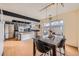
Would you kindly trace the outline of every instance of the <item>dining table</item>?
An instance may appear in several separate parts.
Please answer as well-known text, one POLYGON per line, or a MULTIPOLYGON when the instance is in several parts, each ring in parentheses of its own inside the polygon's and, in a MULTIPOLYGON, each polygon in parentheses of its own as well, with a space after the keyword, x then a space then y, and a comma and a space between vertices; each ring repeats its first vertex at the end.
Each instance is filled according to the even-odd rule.
MULTIPOLYGON (((47 37, 43 38, 42 37, 39 39, 37 40, 39 40, 48 44, 52 47, 52 49, 51 47, 52 51, 51 56, 56 56, 56 48, 62 39, 64 37, 62 36, 53 35, 56 37, 53 39, 51 39, 47 37)), ((36 48, 35 41, 38 39, 33 39, 33 56, 37 55, 36 54, 36 49, 35 46, 36 48)))

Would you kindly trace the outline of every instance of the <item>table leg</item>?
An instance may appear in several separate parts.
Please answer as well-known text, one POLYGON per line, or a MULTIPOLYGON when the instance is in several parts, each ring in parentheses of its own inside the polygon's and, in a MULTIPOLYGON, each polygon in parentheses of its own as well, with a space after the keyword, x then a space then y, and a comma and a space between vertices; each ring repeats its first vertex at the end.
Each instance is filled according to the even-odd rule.
POLYGON ((52 56, 56 56, 56 47, 57 46, 53 45, 52 50, 52 56))
POLYGON ((64 52, 64 57, 65 55, 65 45, 63 46, 64 52))
POLYGON ((35 44, 35 40, 33 40, 33 55, 34 57, 36 53, 35 44))

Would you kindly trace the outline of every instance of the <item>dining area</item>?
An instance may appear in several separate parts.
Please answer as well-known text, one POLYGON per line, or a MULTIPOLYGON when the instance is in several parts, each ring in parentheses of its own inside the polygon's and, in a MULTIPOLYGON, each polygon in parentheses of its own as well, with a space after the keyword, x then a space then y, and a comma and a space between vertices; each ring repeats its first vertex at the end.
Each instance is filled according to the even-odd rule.
POLYGON ((78 24, 79 15, 78 17, 79 13, 79 10, 77 6, 79 6, 79 4, 69 3, 46 3, 30 4, 32 3, 26 4, 28 3, 23 4, 19 3, 21 4, 14 3, 16 4, 6 4, 2 3, 4 4, 0 4, 0 7, 2 7, 2 9, 0 9, 0 14, 1 18, 0 25, 0 38, 1 56, 77 56, 79 55, 78 38, 79 38, 78 34, 79 36, 78 29, 79 28, 78 26, 79 22, 78 24), (13 9, 9 8, 8 9, 8 5, 9 7, 13 7, 13 9), (32 9, 35 12, 31 12, 32 9), (14 9, 18 9, 18 11, 16 10, 14 9), (27 6, 25 7, 22 6, 27 6))

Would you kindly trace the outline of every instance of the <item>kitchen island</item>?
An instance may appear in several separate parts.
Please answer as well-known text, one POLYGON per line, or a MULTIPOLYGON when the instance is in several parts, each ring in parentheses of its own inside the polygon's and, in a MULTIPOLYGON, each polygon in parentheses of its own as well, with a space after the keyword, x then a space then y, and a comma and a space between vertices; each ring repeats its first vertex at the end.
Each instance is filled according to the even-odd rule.
POLYGON ((21 41, 30 39, 34 38, 35 34, 34 36, 34 32, 19 32, 18 35, 18 40, 22 40, 21 41))

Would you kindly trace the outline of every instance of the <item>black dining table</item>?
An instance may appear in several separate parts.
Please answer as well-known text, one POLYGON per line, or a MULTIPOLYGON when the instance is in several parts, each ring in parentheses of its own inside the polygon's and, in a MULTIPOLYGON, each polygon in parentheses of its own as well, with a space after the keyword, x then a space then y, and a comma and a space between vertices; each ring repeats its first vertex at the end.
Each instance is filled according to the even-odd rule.
MULTIPOLYGON (((39 39, 39 40, 44 42, 50 45, 52 48, 51 47, 52 51, 51 56, 56 56, 56 48, 58 44, 61 40, 62 36, 61 37, 55 36, 55 37, 54 41, 53 39, 49 39, 47 36, 47 38, 43 38, 39 39)), ((33 56, 35 56, 36 52, 35 46, 36 47, 35 43, 35 39, 33 39, 33 56)))

